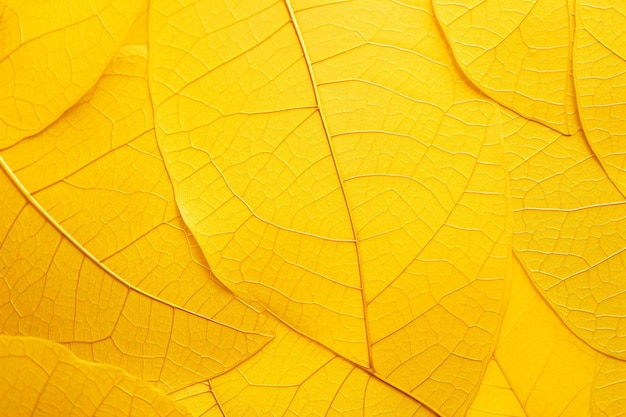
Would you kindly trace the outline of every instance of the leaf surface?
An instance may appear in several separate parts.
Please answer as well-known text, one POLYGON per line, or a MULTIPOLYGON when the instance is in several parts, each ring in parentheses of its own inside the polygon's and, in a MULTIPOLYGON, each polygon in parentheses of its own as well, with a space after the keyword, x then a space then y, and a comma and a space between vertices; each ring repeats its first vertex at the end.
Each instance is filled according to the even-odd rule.
POLYGON ((259 2, 252 4, 202 1, 179 5, 156 1, 150 13, 152 93, 156 111, 157 135, 183 217, 197 238, 215 275, 241 298, 263 305, 293 328, 390 381, 446 415, 462 414, 485 369, 499 322, 508 250, 506 189, 496 107, 473 90, 454 68, 428 2, 365 2, 361 3, 259 2), (435 330, 443 323, 446 333, 435 330))
POLYGON ((53 416, 142 416, 146 415, 176 417, 190 416, 185 409, 146 383, 113 366, 94 364, 78 359, 68 350, 59 345, 43 339, 28 337, 16 337, 0 335, 0 414, 5 415, 53 416))
POLYGON ((175 204, 172 188, 156 143, 151 107, 148 90, 146 45, 135 45, 122 48, 114 57, 95 86, 70 109, 43 131, 0 151, 12 171, 42 208, 87 251, 130 284, 171 303, 206 316, 228 321, 234 319, 231 325, 250 330, 262 325, 256 322, 257 314, 237 301, 219 284, 211 273, 197 244, 186 227, 175 204))
POLYGON ((621 416, 624 408, 625 307, 623 109, 623 6, 610 0, 348 1, 150 1, 0 1, 0 109, 0 334, 0 406, 36 411, 37 395, 49 414, 91 413, 95 406, 104 415, 179 411, 195 416, 316 415, 463 416, 621 416), (35 379, 14 370, 31 369, 35 379), (59 343, 14 335, 35 335, 59 343))
POLYGON ((513 245, 534 283, 546 299, 572 331, 591 346, 606 354, 619 358, 626 358, 626 283, 623 279, 626 261, 626 202, 604 171, 588 145, 582 132, 569 136, 559 134, 539 124, 525 120, 509 112, 503 112, 503 130, 508 149, 508 162, 511 178, 511 189, 515 216, 513 245))
POLYGON ((592 395, 593 415, 601 417, 622 417, 626 415, 626 362, 602 355, 598 355, 596 366, 596 373, 592 395))
MULTIPOLYGON (((84 250, 117 274, 148 294, 157 294, 161 299, 239 328, 272 331, 279 325, 275 319, 259 313, 239 302, 214 281, 194 240, 178 218, 169 181, 155 142, 147 90, 145 48, 138 44, 132 40, 116 54, 95 87, 74 106, 42 132, 1 151, 13 170, 10 174, 24 182, 22 196, 30 198, 84 250)), ((279 376, 292 366, 310 371, 296 376, 303 387, 284 394, 284 388, 279 383, 271 389, 282 398, 288 398, 305 413, 310 408, 346 410, 345 406, 363 402, 374 412, 386 410, 388 400, 393 405, 391 411, 431 416, 431 412, 420 403, 342 359, 336 358, 325 377, 334 370, 360 375, 357 381, 372 381, 356 389, 346 390, 343 386, 328 384, 325 395, 313 402, 295 393, 310 389, 305 380, 317 371, 313 365, 320 355, 329 362, 335 356, 319 347, 292 355, 292 345, 314 346, 313 342, 281 325, 276 329, 289 335, 287 344, 271 344, 259 352, 265 359, 245 368, 251 379, 267 373, 267 361, 271 360, 279 376), (345 405, 334 404, 337 396, 344 398, 345 405), (282 357, 286 363, 275 363, 275 357, 282 357)), ((191 376, 179 371, 181 382, 168 395, 197 416, 223 415, 223 408, 230 412, 242 406, 240 397, 218 404, 215 392, 228 398, 229 391, 256 392, 245 378, 226 384, 220 379, 189 385, 193 381, 202 379, 203 373, 191 376), (209 387, 218 383, 218 389, 209 387)), ((237 339, 226 338, 219 343, 224 353, 243 360, 255 351, 254 345, 246 345, 247 350, 237 345, 237 339)), ((152 374, 142 370, 145 358, 126 363, 143 378, 151 380, 152 374)), ((278 400, 256 408, 274 414, 284 411, 286 406, 278 400)), ((101 356, 86 358, 109 362, 120 354, 100 347, 101 356)), ((254 404, 268 397, 267 393, 248 399, 254 404)), ((219 334, 210 334, 200 338, 207 344, 219 334)), ((20 328, 22 333, 37 330, 26 324, 20 328)), ((67 303, 75 302, 75 293, 66 296, 67 303)), ((10 275, 14 278, 22 272, 13 268, 10 275)), ((205 355, 205 360, 215 360, 214 355, 205 355)), ((134 312, 128 311, 128 319, 133 319, 134 312)))
POLYGON ((576 115, 576 105, 571 64, 571 46, 574 35, 573 1, 533 0, 465 0, 460 1, 434 0, 434 9, 459 65, 469 79, 488 95, 506 107, 529 119, 540 122, 565 134, 571 134, 578 130, 579 122, 576 115))
MULTIPOLYGON (((246 319, 250 314, 219 302, 219 287, 211 286, 211 281, 200 279, 211 273, 204 268, 195 268, 204 262, 200 256, 177 250, 172 254, 172 248, 192 249, 193 238, 186 236, 181 226, 174 228, 176 211, 171 205, 173 198, 163 171, 151 128, 152 122, 145 87, 145 49, 140 46, 125 47, 116 55, 94 88, 55 122, 39 134, 22 140, 1 151, 13 170, 12 174, 24 182, 29 194, 54 221, 58 221, 72 237, 79 241, 106 264, 143 289, 180 305, 197 306, 200 311, 217 314, 227 320, 260 324, 246 319), (169 275, 190 279, 175 286, 184 291, 166 291, 164 279, 169 275), (174 266, 190 265, 184 269, 168 267, 164 260, 174 254, 174 266), (126 166, 122 173, 110 167, 126 166), (143 258, 132 257, 133 253, 139 253, 143 258), (117 258, 123 262, 111 262, 117 258)), ((172 392, 171 396, 189 408, 196 415, 222 412, 211 391, 203 391, 204 383, 172 392)), ((401 413, 410 408, 429 414, 420 404, 397 393, 400 400, 395 409, 401 413)), ((380 381, 368 385, 368 397, 380 398, 378 392, 395 391, 384 382, 380 381)), ((310 355, 301 355, 291 360, 299 366, 309 363, 310 355)), ((334 396, 339 394, 339 387, 320 402, 327 401, 329 409, 334 396)), ((344 392, 340 394, 350 399, 355 395, 365 397, 357 391, 344 392)), ((136 45, 142 41, 132 37, 125 42, 136 45)), ((294 403, 306 408, 308 404, 300 399, 294 403)), ((299 340, 302 336, 292 335, 292 340, 299 340)), ((343 369, 354 367, 345 363, 343 369)), ((383 403, 371 409, 385 407, 383 403)))
POLYGON ((574 68, 576 79, 576 88, 581 120, 590 144, 609 176, 623 195, 626 196, 626 44, 624 40, 624 27, 626 27, 626 8, 623 2, 606 0, 580 0, 578 4, 576 18, 577 23, 576 40, 574 55, 574 68))
POLYGON ((220 405, 217 400, 209 382, 200 382, 169 393, 168 396, 186 408, 193 417, 225 417, 220 405))
POLYGON ((422 404, 396 387, 350 362, 275 320, 272 331, 275 336, 258 354, 229 371, 211 380, 211 385, 225 415, 258 416, 274 415, 287 416, 315 415, 322 416, 399 416, 434 417, 438 415, 422 404))
POLYGON ((136 0, 93 0, 78 2, 71 0, 46 0, 42 1, 4 0, 0 4, 0 94, 0 147, 6 147, 25 137, 40 131, 57 118, 81 97, 97 80, 113 55, 126 36, 144 1, 136 0))
POLYGON ((242 331, 154 298, 126 283, 79 246, 59 225, 50 219, 42 209, 24 190, 20 183, 11 175, 5 162, 0 158, 3 170, 0 174, 0 188, 5 199, 1 202, 4 215, 0 227, 0 266, 2 270, 2 288, 0 294, 0 323, 3 334, 36 336, 67 344, 77 356, 89 360, 114 364, 147 381, 161 383, 164 388, 175 388, 216 375, 253 353, 269 339, 261 334, 242 331))
POLYGON ((497 417, 501 416, 514 417, 526 417, 526 414, 518 399, 509 384, 496 361, 493 358, 489 363, 476 397, 466 413, 466 417, 497 417))
MULTIPOLYGON (((78 250, 93 256, 92 260, 103 269, 143 292, 157 296, 157 305, 164 301, 176 310, 181 307, 191 316, 200 315, 199 333, 192 337, 208 347, 221 345, 219 331, 205 338, 200 332, 205 317, 252 334, 262 326, 257 313, 236 300, 213 279, 194 240, 184 226, 174 202, 172 189, 156 144, 146 78, 147 63, 145 46, 124 47, 115 56, 94 88, 60 118, 42 132, 22 140, 0 152, 9 164, 16 179, 23 182, 25 195, 17 199, 30 198, 56 226, 60 227, 73 240, 78 250), (123 173, 115 167, 124 167, 123 173)), ((254 344, 238 349, 234 339, 219 346, 225 356, 232 355, 235 362, 254 352, 254 344)), ((60 325, 60 332, 72 332, 71 321, 64 321, 66 328, 60 325)), ((25 270, 18 268, 12 271, 15 280, 25 270)), ((12 252, 6 260, 7 264, 16 260, 17 254, 12 252)), ((156 322, 160 312, 144 316, 156 322)), ((33 330, 24 325, 21 331, 27 334, 33 330)), ((202 376, 191 373, 193 380, 202 380, 202 376)), ((101 358, 107 355, 106 348, 101 348, 101 358)), ((154 380, 155 370, 145 379, 154 380)), ((184 380, 184 373, 180 372, 179 379, 184 380)), ((55 248, 47 248, 50 254, 55 248)))
POLYGON ((494 357, 528 417, 554 416, 559 417, 582 417, 589 416, 591 411, 590 399, 595 370, 596 351, 578 338, 568 329, 549 306, 535 287, 521 263, 517 261, 513 264, 511 295, 503 321, 500 336, 494 353, 494 357))

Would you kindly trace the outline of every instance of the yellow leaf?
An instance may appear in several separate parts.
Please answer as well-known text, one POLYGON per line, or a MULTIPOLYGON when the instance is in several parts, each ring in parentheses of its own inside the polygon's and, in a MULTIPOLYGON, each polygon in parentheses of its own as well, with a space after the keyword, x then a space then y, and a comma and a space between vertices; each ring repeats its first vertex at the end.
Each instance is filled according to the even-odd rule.
POLYGON ((623 135, 624 6, 610 0, 496 0, 399 0, 188 1, 39 1, 0 0, 0 334, 40 336, 63 344, 81 359, 49 341, 0 336, 0 406, 30 414, 39 395, 47 414, 92 413, 93 404, 113 404, 98 410, 104 415, 128 414, 134 405, 142 415, 186 408, 192 416, 314 415, 517 416, 530 417, 623 416, 626 344, 625 219, 623 135), (4 356, 5 342, 31 357, 4 356), (515 112, 501 109, 472 85, 515 112), (30 379, 14 370, 34 369, 30 379), (45 373, 38 363, 57 367, 45 373), (169 400, 153 388, 165 389, 169 400))
POLYGON ((602 352, 622 359, 626 358, 626 295, 624 279, 624 266, 626 262, 626 202, 606 175, 580 132, 568 137, 557 133, 539 124, 525 120, 509 112, 503 112, 503 130, 508 149, 508 162, 511 178, 511 189, 515 214, 513 245, 536 286, 572 331, 592 346, 602 352))
MULTIPOLYGON (((79 356, 104 361, 127 361, 123 367, 147 380, 163 382, 171 388, 203 380, 254 353, 264 342, 265 337, 253 332, 261 327, 257 313, 236 300, 213 280, 198 249, 184 227, 174 203, 172 191, 155 141, 146 76, 147 62, 145 47, 125 47, 113 60, 95 87, 59 119, 41 133, 22 140, 0 152, 15 172, 14 181, 23 181, 22 196, 14 186, 7 185, 15 204, 27 206, 34 214, 12 211, 27 228, 25 233, 2 245, 3 265, 9 272, 3 277, 11 286, 20 285, 27 294, 11 291, 7 298, 21 300, 32 314, 43 312, 43 320, 28 324, 29 314, 4 325, 4 333, 35 334, 62 342, 83 341, 72 348, 79 356), (118 291, 103 296, 103 302, 112 302, 127 318, 131 328, 122 320, 116 328, 117 338, 127 339, 126 331, 146 327, 157 346, 144 352, 140 336, 130 338, 125 347, 110 334, 114 319, 91 326, 86 322, 77 330, 71 304, 85 301, 73 299, 75 286, 79 285, 85 298, 93 284, 97 289, 101 281, 118 291), (67 307, 58 311, 50 311, 29 294, 39 294, 56 285, 65 285, 67 307), (22 241, 38 238, 38 262, 24 263, 31 256, 22 241), (184 343, 201 346, 197 353, 188 358, 184 343), (172 335, 186 339, 181 347, 167 342, 172 335), (56 259, 63 259, 63 264, 47 266, 56 259), (184 329, 188 320, 195 324, 193 329, 184 329), (152 304, 156 311, 141 311, 152 304), (83 335, 95 328, 98 335, 83 335), (100 346, 94 352, 90 339, 100 346), (221 328, 223 323, 226 333, 210 330, 221 328), (36 218, 45 231, 37 230, 36 218), (51 236, 47 247, 43 235, 51 236), (168 357, 173 363, 158 363, 168 357), (206 355, 213 349, 219 356, 206 355), (28 276, 35 281, 30 283, 23 279, 28 276), (131 294, 126 303, 123 294, 131 294), (167 365, 174 369, 160 370, 167 365)), ((11 216, 5 218, 1 236, 13 229, 11 216)), ((8 305, 4 317, 9 317, 11 309, 8 305)))
POLYGON ((0 190, 4 197, 0 204, 3 215, 0 221, 0 264, 2 271, 2 285, 0 293, 0 323, 3 334, 36 336, 67 344, 77 356, 85 359, 114 364, 147 381, 158 382, 165 388, 174 388, 202 380, 222 372, 252 354, 269 339, 264 335, 242 331, 157 299, 129 285, 87 252, 57 224, 25 190, 8 169, 1 157, 0 190))
POLYGON ((504 318, 498 343, 494 355, 497 362, 528 417, 586 417, 590 415, 591 406, 590 401, 595 365, 596 352, 574 335, 553 312, 532 284, 522 265, 516 261, 513 266, 511 295, 504 318))
MULTIPOLYGON (((0 151, 13 170, 11 174, 23 182, 23 196, 30 197, 50 219, 54 219, 85 253, 91 254, 114 272, 148 294, 158 294, 158 298, 245 330, 273 330, 278 324, 274 319, 259 314, 238 301, 214 281, 194 240, 186 230, 173 203, 173 194, 155 141, 147 89, 145 46, 123 47, 115 56, 97 84, 74 106, 41 133, 20 141, 13 146, 0 151)), ((411 409, 422 415, 432 415, 425 407, 374 377, 366 376, 367 386, 347 391, 331 384, 326 396, 313 402, 316 406, 329 407, 335 397, 341 395, 350 404, 373 398, 372 411, 384 410, 388 399, 399 414, 411 409)), ((223 415, 209 382, 187 385, 203 376, 180 373, 181 384, 168 395, 186 407, 195 416, 223 415)), ((320 355, 328 360, 333 355, 317 346, 274 365, 279 376, 292 366, 310 371, 297 375, 305 390, 310 386, 303 383, 316 371, 310 367, 320 355)), ((267 373, 266 360, 288 356, 293 343, 316 345, 291 331, 287 344, 272 344, 261 351, 263 359, 245 370, 253 376, 267 373)), ((221 345, 224 353, 245 359, 246 351, 236 344, 237 340, 225 339, 221 345)), ((254 392, 244 379, 220 387, 219 394, 228 389, 254 392)), ((127 362, 140 377, 151 380, 152 374, 141 369, 143 358, 137 358, 135 362, 127 362)), ((100 347, 98 360, 109 362, 119 357, 119 352, 100 347)), ((291 403, 305 411, 314 406, 300 395, 291 403)), ((363 378, 366 374, 351 364, 337 358, 342 370, 349 369, 363 378)), ((261 401, 269 413, 276 414, 285 404, 261 401)), ((8 254, 11 248, 3 246, 5 269, 14 259, 8 254)), ((38 331, 36 326, 21 324, 20 333, 38 331)), ((272 391, 287 399, 281 386, 276 384, 272 391)), ((79 353, 91 344, 71 345, 79 353)), ((67 303, 75 302, 76 292, 68 292, 67 303)), ((37 308, 35 298, 23 302, 31 308, 37 308)), ((16 279, 19 272, 10 265, 10 278, 16 279)), ((238 406, 231 400, 224 407, 229 411, 238 406)), ((46 242, 39 241, 39 251, 45 252, 46 242)), ((18 203, 20 199, 9 194, 7 198, 18 203)), ((132 320, 135 314, 129 310, 127 319, 132 320)), ((68 320, 65 327, 71 331, 72 322, 68 320)), ((205 343, 218 336, 207 335, 205 343)), ((276 330, 290 333, 284 326, 276 330)), ((250 402, 259 403, 259 398, 251 398, 250 402)), ((180 361, 187 355, 183 349, 180 361)), ((48 275, 48 285, 54 280, 48 275)), ((46 234, 38 231, 40 239, 46 234)))
POLYGON ((592 394, 593 410, 593 415, 600 417, 622 417, 626 416, 626 362, 602 355, 598 355, 598 359, 596 363, 596 375, 592 394))
POLYGON ((223 412, 212 390, 209 382, 201 382, 169 393, 169 397, 186 408, 193 417, 224 417, 223 412))
POLYGON ((232 370, 211 380, 213 391, 226 416, 257 416, 276 415, 293 417, 308 415, 333 416, 398 416, 437 417, 432 411, 399 389, 349 362, 315 342, 302 336, 277 321, 272 329, 275 337, 261 352, 232 370))
POLYGON ((626 43, 624 39, 624 27, 626 27, 626 6, 624 2, 612 0, 579 0, 576 17, 577 26, 574 56, 574 66, 577 96, 582 123, 591 146, 608 174, 622 194, 626 197, 626 43))
POLYGON ((180 4, 164 1, 152 1, 150 15, 151 92, 156 108, 157 134, 181 213, 200 244, 214 273, 238 296, 264 306, 290 326, 398 386, 445 415, 462 415, 477 386, 491 351, 500 316, 508 251, 507 200, 496 106, 479 95, 453 67, 453 59, 439 33, 429 1, 411 3, 366 1, 361 3, 204 1, 180 4))
POLYGON ((434 0, 435 11, 460 66, 469 79, 496 101, 529 119, 541 122, 565 134, 571 134, 578 130, 579 123, 577 118, 571 64, 571 45, 574 33, 573 0, 564 1, 540 0, 434 0))
POLYGON ((466 417, 499 417, 503 416, 512 417, 525 417, 527 416, 496 361, 492 359, 489 363, 476 397, 466 413, 466 417))
MULTIPOLYGON (((40 133, 21 140, 0 152, 13 169, 12 173, 28 187, 28 193, 41 207, 81 248, 91 254, 131 285, 190 311, 248 331, 261 328, 258 314, 237 301, 213 279, 195 242, 186 228, 174 204, 172 191, 154 138, 152 114, 147 87, 147 65, 145 45, 122 48, 114 57, 95 87, 56 121, 40 133)), ((88 352, 82 356, 107 362, 125 360, 125 367, 144 379, 153 380, 158 369, 144 370, 143 366, 156 361, 129 357, 100 343, 97 356, 88 352)), ((175 391, 172 395, 197 415, 209 408, 206 396, 195 395, 182 399, 180 391, 175 391)), ((12 274, 2 275, 3 279, 19 281, 23 268, 12 268, 17 253, 4 254, 2 266, 12 274)), ((239 354, 242 359, 255 350, 237 352, 236 339, 226 339, 223 352, 235 359, 239 354)), ((19 333, 24 334, 41 331, 40 327, 28 323, 26 317, 21 319, 19 333)), ((192 369, 188 372, 177 372, 185 384, 203 377, 192 369)), ((195 337, 204 345, 211 339, 219 343, 219 334, 203 337, 199 333, 195 337)), ((72 333, 72 320, 66 320, 58 331, 72 333)), ((73 343, 74 351, 88 351, 91 345, 73 343)), ((76 293, 68 293, 64 301, 75 303, 76 293)), ((129 36, 125 43, 136 45, 142 40, 129 36)), ((37 298, 25 301, 34 304, 31 309, 37 309, 37 298)), ((185 362, 181 356, 175 359, 181 366, 185 362)), ((52 333, 47 336, 58 341, 58 335, 52 333)), ((131 307, 128 319, 132 321, 134 314, 131 307)), ((122 329, 118 337, 129 337, 122 329)), ((8 298, 15 298, 15 294, 3 293, 8 298)), ((3 332, 16 332, 9 326, 3 332)), ((156 315, 150 325, 160 319, 156 315)), ((43 284, 43 279, 32 286, 43 284)), ((32 288, 28 293, 42 289, 32 288)), ((143 350, 141 356, 150 352, 143 350)), ((2 250, 11 250, 5 245, 2 250)))
MULTIPOLYGON (((146 45, 124 47, 114 57, 95 86, 60 118, 40 133, 24 139, 9 148, 0 149, 0 153, 15 175, 46 212, 86 250, 130 284, 170 302, 209 317, 221 314, 219 320, 231 320, 230 316, 257 316, 238 302, 218 284, 206 266, 201 252, 181 218, 175 203, 172 188, 156 143, 148 89, 146 45)), ((251 330, 258 325, 253 319, 249 325, 237 317, 231 324, 251 330)))
POLYGON ((624 336, 626 309, 623 278, 626 242, 623 234, 626 208, 623 196, 608 177, 587 143, 582 131, 569 137, 505 111, 503 115, 503 125, 515 218, 513 245, 525 267, 515 264, 511 294, 502 326, 501 335, 494 355, 529 416, 619 416, 620 402, 624 397, 620 385, 620 370, 626 362, 606 355, 624 358, 626 343, 624 336))
POLYGON ((182 416, 190 416, 187 411, 157 390, 120 369, 109 365, 98 365, 78 359, 71 352, 59 345, 42 339, 27 337, 15 337, 0 335, 0 414, 4 416, 86 416, 182 416))
POLYGON ((113 54, 123 41, 143 2, 139 0, 93 0, 85 1, 63 0, 3 0, 0 4, 0 96, 0 147, 10 146, 22 138, 40 131, 53 121, 80 98, 98 79, 113 54))

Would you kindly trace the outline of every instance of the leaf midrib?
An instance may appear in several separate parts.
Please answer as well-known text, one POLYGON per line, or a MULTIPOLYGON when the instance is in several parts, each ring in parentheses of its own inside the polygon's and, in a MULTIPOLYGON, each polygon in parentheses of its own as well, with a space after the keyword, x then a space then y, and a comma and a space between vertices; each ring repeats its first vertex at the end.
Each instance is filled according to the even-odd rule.
POLYGON ((366 344, 368 355, 367 361, 369 370, 375 372, 370 341, 370 334, 367 310, 367 303, 365 299, 363 275, 359 239, 352 213, 351 206, 344 187, 344 182, 340 173, 336 155, 332 143, 329 129, 323 112, 316 81, 310 58, 307 51, 302 34, 300 29, 293 9, 289 0, 284 0, 292 24, 304 59, 306 63, 315 99, 315 103, 329 148, 331 157, 345 204, 354 240, 360 287, 361 300, 366 344))
POLYGON ((2 156, 0 154, 0 165, 1 167, 26 200, 28 204, 32 205, 41 216, 48 222, 84 256, 96 265, 112 278, 128 288, 129 290, 134 291, 154 301, 167 306, 175 310, 181 311, 204 320, 217 324, 238 332, 272 338, 272 335, 263 333, 243 330, 209 317, 205 316, 193 311, 165 300, 155 297, 151 294, 131 284, 124 279, 104 264, 96 257, 88 251, 70 234, 60 225, 30 193, 13 172, 2 156))

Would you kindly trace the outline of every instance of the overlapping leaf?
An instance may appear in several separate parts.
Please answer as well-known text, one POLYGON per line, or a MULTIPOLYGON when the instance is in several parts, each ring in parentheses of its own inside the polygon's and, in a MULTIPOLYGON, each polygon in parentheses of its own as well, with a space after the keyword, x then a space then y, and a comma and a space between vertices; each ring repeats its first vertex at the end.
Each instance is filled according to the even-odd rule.
POLYGON ((488 360, 502 305, 507 249, 505 183, 496 107, 479 96, 451 66, 453 62, 440 36, 428 1, 414 5, 395 2, 334 3, 272 2, 243 3, 204 1, 178 5, 154 1, 151 23, 152 96, 156 104, 157 134, 184 219, 194 233, 216 275, 240 297, 261 303, 291 326, 351 360, 369 368, 447 415, 463 414, 488 360), (439 323, 446 323, 445 334, 438 330, 439 323))
POLYGON ((48 0, 33 2, 18 0, 3 0, 0 4, 0 96, 0 147, 10 146, 22 138, 42 130, 73 104, 95 83, 126 36, 142 5, 142 0, 92 0, 79 2, 71 0, 48 0))
POLYGON ((603 375, 596 364, 608 361, 607 369, 621 366, 624 353, 625 290, 623 254, 626 242, 620 237, 624 227, 619 226, 626 212, 622 195, 608 177, 589 146, 582 131, 566 136, 506 111, 503 115, 503 133, 507 149, 507 164, 511 177, 511 190, 515 215, 513 245, 524 266, 516 263, 511 296, 494 356, 500 365, 525 409, 528 417, 549 415, 562 416, 582 416, 595 415, 601 410, 609 410, 609 415, 618 415, 616 405, 625 397, 619 385, 619 373, 614 369, 603 375), (547 402, 545 392, 557 392, 547 402), (602 406, 592 401, 597 395, 602 406))
POLYGON ((498 344, 495 351, 494 356, 528 417, 555 416, 581 417, 590 415, 591 406, 590 402, 595 366, 596 352, 575 336, 569 330, 557 317, 532 284, 526 272, 520 263, 516 261, 513 272, 512 295, 505 315, 498 344), (546 400, 546 393, 550 393, 550 401, 546 400))
POLYGON ((110 365, 98 365, 80 360, 61 346, 42 339, 23 337, 13 337, 0 335, 0 369, 4 370, 0 378, 0 411, 1 415, 58 416, 147 416, 145 415, 176 417, 190 416, 185 409, 146 383, 110 365))
POLYGON ((74 107, 43 132, 0 151, 3 158, 1 250, 2 268, 2 333, 36 335, 69 345, 76 354, 83 358, 117 365, 147 381, 158 382, 169 388, 182 387, 221 373, 252 354, 269 340, 268 336, 245 329, 258 327, 258 314, 238 302, 211 279, 199 253, 195 253, 173 203, 172 193, 155 143, 147 89, 145 49, 131 47, 117 55, 96 87, 74 107), (132 283, 125 280, 103 263, 102 258, 123 276, 130 276, 132 283), (190 282, 167 282, 172 273, 190 282), (123 174, 110 168, 130 166, 123 174), (117 97, 124 100, 125 106, 117 105, 117 97), (154 297, 143 290, 160 296, 169 302, 154 297), (73 149, 75 158, 66 159, 73 149), (220 315, 227 317, 224 322, 219 322, 220 315))
MULTIPOLYGON (((15 175, 46 212, 84 248, 114 272, 132 285, 172 303, 210 317, 222 312, 221 320, 229 320, 234 316, 254 316, 215 281, 205 264, 203 256, 180 217, 154 134, 152 112, 148 91, 146 45, 135 45, 122 48, 94 87, 60 118, 42 132, 22 140, 8 148, 0 149, 0 153, 15 175)), ((259 325, 254 321, 244 325, 245 319, 238 319, 232 324, 249 330, 259 325)))
POLYGON ((476 397, 466 413, 466 417, 496 417, 500 416, 519 417, 528 417, 524 410, 497 362, 493 358, 489 363, 476 397))
MULTIPOLYGON (((131 46, 122 50, 93 89, 55 123, 41 133, 20 141, 1 151, 13 170, 10 175, 24 182, 23 193, 53 223, 57 223, 76 247, 84 247, 90 260, 97 263, 101 260, 115 272, 143 290, 157 294, 175 304, 196 307, 204 313, 216 314, 227 321, 238 321, 253 327, 264 319, 247 320, 246 316, 254 315, 223 301, 224 295, 204 277, 209 273, 201 265, 201 255, 193 253, 193 239, 185 235, 184 227, 177 222, 168 185, 163 176, 158 152, 154 146, 145 82, 145 60, 141 46, 131 46), (162 279, 168 275, 194 277, 188 282, 170 285, 162 279), (123 172, 109 168, 126 166, 123 172), (172 286, 179 291, 167 291, 172 286), (171 255, 175 261, 167 261, 171 255), (126 105, 120 107, 118 101, 126 105)), ((431 413, 418 403, 374 377, 374 382, 342 394, 352 404, 354 395, 359 395, 367 405, 374 399, 371 409, 375 413, 377 401, 383 409, 390 402, 400 412, 412 410, 425 414, 431 413), (397 396, 400 400, 380 401, 389 396, 397 396)), ((7 279, 24 276, 12 263, 18 255, 10 248, 3 248, 7 257, 5 264, 12 269, 6 275, 7 279)), ((332 403, 341 390, 327 390, 327 396, 317 403, 332 403)), ((349 374, 367 375, 342 359, 336 358, 344 369, 354 369, 349 374)), ((309 355, 300 355, 292 360, 295 365, 310 364, 309 355)), ((25 324, 19 331, 26 333, 42 330, 25 324)), ((37 283, 54 284, 53 279, 46 274, 37 283)), ((308 402, 301 398, 291 402, 307 409, 308 402)), ((143 372, 144 365, 140 362, 132 364, 134 371, 143 372)), ((183 400, 188 395, 176 390, 172 395, 183 400)), ((190 406, 201 410, 200 403, 194 400, 190 406)), ((68 321, 60 330, 71 328, 72 322, 68 321)), ((111 358, 91 356, 98 360, 111 361, 111 358)), ((19 246, 23 243, 20 237, 13 242, 19 246)), ((79 350, 89 349, 86 341, 79 350)), ((148 372, 141 377, 152 380, 148 372)), ((294 333, 291 340, 302 338, 294 333)), ((11 333, 14 329, 7 327, 5 331, 11 333)), ((240 384, 239 389, 245 389, 246 384, 240 384)), ((16 196, 9 201, 20 201, 16 196)), ((226 344, 230 350, 237 347, 226 344)), ((280 393, 280 386, 273 389, 280 393)), ((307 345, 313 342, 303 339, 307 345)), ((195 379, 185 378, 187 383, 195 379)))
POLYGON ((259 353, 234 369, 211 380, 211 385, 225 415, 244 416, 282 415, 289 416, 313 415, 328 416, 400 416, 433 417, 437 415, 431 409, 393 385, 348 361, 313 341, 290 329, 276 320, 272 328, 275 338, 259 353))
POLYGON ((52 220, 8 172, 6 164, 2 162, 3 171, 0 175, 0 188, 6 199, 0 203, 4 215, 0 225, 2 280, 0 323, 3 334, 36 336, 67 344, 75 354, 82 358, 116 365, 145 380, 162 383, 164 387, 175 388, 219 374, 252 354, 269 339, 265 335, 241 331, 154 298, 138 290, 119 278, 83 249, 52 220))
POLYGON ((82 359, 117 365, 129 371, 76 359, 61 346, 33 339, 1 336, 0 395, 30 413, 36 394, 48 413, 64 411, 64 398, 88 415, 100 400, 104 416, 150 406, 165 414, 176 408, 196 416, 250 415, 585 416, 620 416, 623 410, 626 302, 623 119, 624 10, 615 0, 435 2, 383 1, 151 2, 54 2, 33 3, 0 1, 0 148, 2 163, 0 237, 0 319, 2 333, 35 335, 63 343, 82 359), (507 216, 509 186, 513 194, 515 254, 510 294, 503 282, 512 258, 507 216), (177 406, 138 378, 161 385, 177 406), (511 111, 504 111, 470 86, 474 84, 511 111), (219 284, 207 265, 204 254, 219 277, 235 294, 219 284), (103 395, 111 383, 128 388, 103 395), (23 363, 27 374, 7 374, 23 363), (503 135, 508 154, 504 161, 499 137, 503 135), (151 65, 147 70, 148 37, 151 65))
POLYGON ((577 96, 582 122, 587 138, 607 173, 622 194, 626 197, 626 43, 624 39, 624 27, 626 27, 626 8, 623 2, 612 0, 579 0, 577 7, 577 16, 576 46, 574 54, 574 65, 577 96))
POLYGON ((592 346, 609 355, 626 358, 626 284, 624 280, 624 268, 626 264, 626 203, 619 192, 608 178, 587 144, 581 131, 569 138, 540 125, 506 112, 503 116, 503 129, 509 150, 509 162, 515 214, 514 246, 534 282, 569 327, 592 346))
POLYGON ((571 134, 578 130, 579 122, 576 114, 571 62, 571 46, 574 35, 573 0, 556 1, 552 0, 433 0, 436 13, 460 66, 471 81, 497 101, 527 118, 543 123, 565 134, 571 134))

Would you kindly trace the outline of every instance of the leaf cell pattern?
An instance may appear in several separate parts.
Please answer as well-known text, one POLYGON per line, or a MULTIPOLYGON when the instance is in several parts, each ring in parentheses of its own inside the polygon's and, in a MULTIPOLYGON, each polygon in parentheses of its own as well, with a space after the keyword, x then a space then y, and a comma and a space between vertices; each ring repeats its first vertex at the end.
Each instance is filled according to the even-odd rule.
POLYGON ((0 0, 0 395, 0 410, 28 415, 92 415, 243 416, 268 415, 472 417, 623 416, 626 398, 626 258, 625 43, 626 9, 618 0, 269 0, 246 2, 226 0, 61 0, 0 0))

